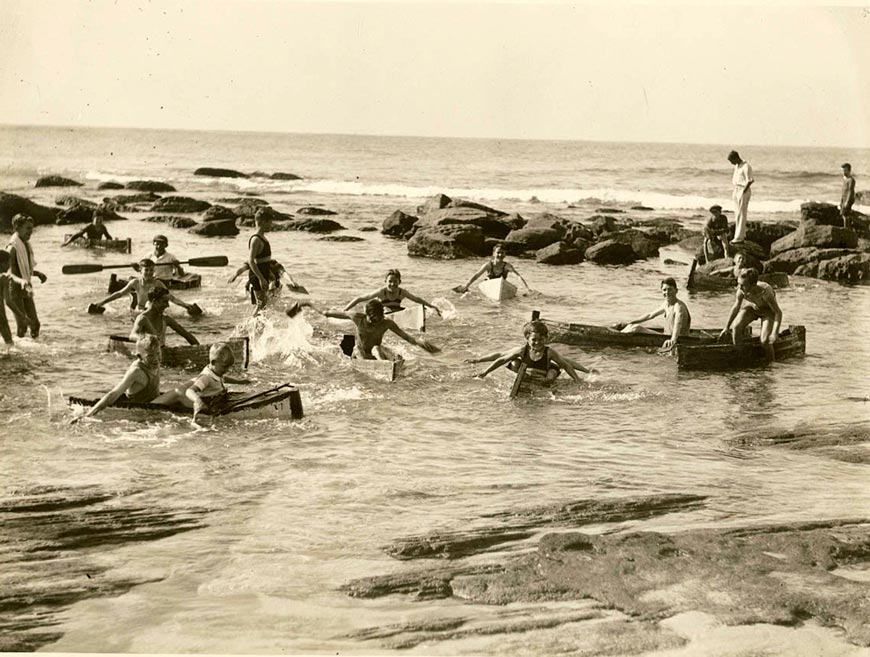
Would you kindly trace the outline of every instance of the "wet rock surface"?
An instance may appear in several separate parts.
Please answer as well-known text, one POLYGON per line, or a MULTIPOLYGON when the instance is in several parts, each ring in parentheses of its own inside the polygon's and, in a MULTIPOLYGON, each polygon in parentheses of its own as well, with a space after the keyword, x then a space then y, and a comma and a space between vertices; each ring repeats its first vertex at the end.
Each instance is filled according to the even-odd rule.
POLYGON ((248 178, 247 174, 235 170, 223 168, 205 167, 201 167, 194 170, 194 175, 201 176, 236 178, 248 178))
POLYGON ((151 208, 152 212, 187 213, 194 213, 203 212, 212 206, 209 202, 188 197, 176 196, 169 196, 161 198, 155 202, 151 208))
POLYGON ((160 223, 165 223, 173 227, 182 229, 192 227, 198 224, 194 219, 189 217, 166 215, 153 215, 143 218, 144 221, 160 223))
MULTIPOLYGON (((870 424, 858 424, 838 427, 816 427, 768 433, 760 435, 753 433, 738 437, 732 440, 732 444, 750 447, 779 447, 792 450, 809 452, 822 457, 853 463, 870 464, 870 424)), ((864 403, 869 400, 865 398, 854 400, 864 403)))
POLYGON ((43 206, 21 196, 0 192, 0 232, 12 232, 11 225, 12 218, 19 213, 27 215, 33 218, 36 225, 55 224, 59 208, 51 208, 43 206))
POLYGON ((147 181, 133 181, 126 183, 125 188, 128 189, 145 192, 177 192, 176 188, 170 184, 159 181, 145 180, 147 181))
POLYGON ((83 184, 74 180, 57 175, 42 176, 36 181, 35 186, 36 188, 58 186, 83 186, 83 184))
POLYGON ((106 563, 107 552, 132 543, 155 540, 204 527, 205 510, 160 508, 138 497, 138 490, 123 494, 94 487, 69 488, 43 487, 0 498, 0 651, 33 651, 56 640, 62 635, 55 629, 65 608, 87 598, 119 595, 140 584, 161 580, 162 576, 152 574, 136 578, 114 572, 106 563))

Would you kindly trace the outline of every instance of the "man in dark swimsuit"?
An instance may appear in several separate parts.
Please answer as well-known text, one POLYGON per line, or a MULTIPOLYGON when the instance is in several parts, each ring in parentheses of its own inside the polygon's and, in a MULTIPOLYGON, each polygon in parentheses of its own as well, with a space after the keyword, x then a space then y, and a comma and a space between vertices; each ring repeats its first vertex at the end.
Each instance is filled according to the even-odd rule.
POLYGON ((265 235, 272 227, 272 216, 268 213, 259 209, 255 215, 257 230, 249 239, 249 273, 247 287, 251 295, 251 301, 255 306, 254 315, 264 309, 268 302, 270 288, 278 279, 271 251, 271 246, 265 235))

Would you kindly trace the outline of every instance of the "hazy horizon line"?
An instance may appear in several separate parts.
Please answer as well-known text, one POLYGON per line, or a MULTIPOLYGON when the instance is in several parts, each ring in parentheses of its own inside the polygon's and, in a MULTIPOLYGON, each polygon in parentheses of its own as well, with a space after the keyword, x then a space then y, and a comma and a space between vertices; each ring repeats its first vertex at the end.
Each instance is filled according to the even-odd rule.
POLYGON ((167 127, 108 125, 90 125, 26 124, 8 123, 0 122, 0 128, 35 128, 73 130, 121 130, 165 132, 218 133, 315 136, 384 138, 407 139, 460 140, 532 142, 571 142, 580 143, 658 145, 687 146, 710 146, 738 150, 742 148, 795 148, 818 149, 840 149, 857 151, 870 150, 870 146, 859 146, 792 144, 753 144, 747 143, 733 144, 708 142, 649 141, 618 140, 583 138, 551 138, 472 136, 419 135, 378 133, 309 132, 301 131, 262 130, 250 129, 167 127))

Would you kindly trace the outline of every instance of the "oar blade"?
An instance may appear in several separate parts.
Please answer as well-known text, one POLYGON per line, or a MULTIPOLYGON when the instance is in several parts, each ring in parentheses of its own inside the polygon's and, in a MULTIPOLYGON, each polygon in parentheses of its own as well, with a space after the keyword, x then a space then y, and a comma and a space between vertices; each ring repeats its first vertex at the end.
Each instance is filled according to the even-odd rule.
POLYGON ((227 256, 205 256, 207 257, 191 258, 187 262, 190 266, 199 267, 220 267, 229 265, 227 256))
POLYGON ((62 268, 62 274, 77 274, 94 273, 102 271, 104 269, 103 265, 92 263, 88 263, 86 264, 78 264, 64 265, 62 268))

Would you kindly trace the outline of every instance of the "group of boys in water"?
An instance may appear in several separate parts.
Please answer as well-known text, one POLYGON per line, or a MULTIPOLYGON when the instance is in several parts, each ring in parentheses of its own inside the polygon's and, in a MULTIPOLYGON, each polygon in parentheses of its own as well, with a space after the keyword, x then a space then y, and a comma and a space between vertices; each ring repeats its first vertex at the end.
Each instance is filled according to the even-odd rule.
MULTIPOLYGON (((190 344, 199 344, 195 337, 165 312, 171 302, 190 310, 192 306, 172 295, 160 278, 182 274, 177 258, 167 251, 168 239, 160 234, 153 239, 154 252, 138 262, 138 276, 94 305, 98 307, 130 294, 135 295, 137 313, 129 337, 136 341, 136 359, 120 382, 87 412, 91 416, 125 395, 127 400, 179 405, 193 410, 195 416, 226 398, 225 382, 243 382, 225 374, 234 361, 233 352, 222 342, 211 347, 208 366, 196 377, 167 393, 160 394, 159 377, 160 350, 164 346, 166 327, 173 329, 190 344)), ((295 302, 287 312, 291 317, 307 306, 321 315, 352 321, 355 329, 355 358, 392 360, 397 357, 381 343, 388 330, 403 340, 434 354, 438 347, 403 330, 385 313, 400 310, 404 299, 441 313, 435 305, 401 287, 401 273, 393 268, 386 273, 384 286, 351 300, 343 310, 320 310, 310 301, 295 302), (351 312, 353 307, 365 302, 364 312, 351 312)), ((28 241, 34 225, 30 218, 18 214, 13 220, 14 235, 6 251, 0 251, 0 297, 14 312, 20 338, 29 329, 34 338, 40 331, 32 298, 29 278, 34 275, 45 281, 45 276, 33 268, 36 264, 28 241)), ((745 267, 745 255, 735 252, 733 272, 739 282, 736 297, 720 339, 729 334, 734 345, 745 339, 747 325, 760 318, 761 322, 760 342, 770 347, 777 338, 783 317, 772 287, 758 280, 759 270, 745 267)), ((505 364, 515 370, 521 363, 544 372, 544 382, 551 382, 564 370, 573 379, 579 381, 578 372, 595 372, 547 347, 548 333, 546 324, 536 319, 523 327, 524 345, 464 361, 468 363, 491 363, 476 376, 483 377, 505 364)), ((256 231, 249 240, 249 259, 230 280, 248 272, 247 286, 257 313, 269 304, 283 276, 295 287, 296 283, 275 259, 267 236, 273 220, 268 212, 260 211, 255 215, 256 231)), ((657 316, 664 316, 664 333, 669 336, 662 349, 672 349, 681 335, 688 335, 692 319, 686 304, 677 297, 677 284, 673 278, 665 278, 660 285, 664 301, 657 309, 632 321, 614 325, 614 329, 626 332, 659 332, 641 325, 657 316)), ((509 273, 515 274, 528 289, 528 285, 512 264, 505 262, 505 248, 496 246, 490 259, 465 284, 453 289, 464 293, 477 278, 506 278, 509 273)), ((728 254, 727 219, 722 224, 717 206, 711 209, 710 238, 722 239, 724 252, 728 254)), ((107 236, 100 213, 95 213, 93 223, 76 235, 94 235, 107 236)), ((0 333, 7 344, 13 343, 5 314, 0 303, 0 333)))

